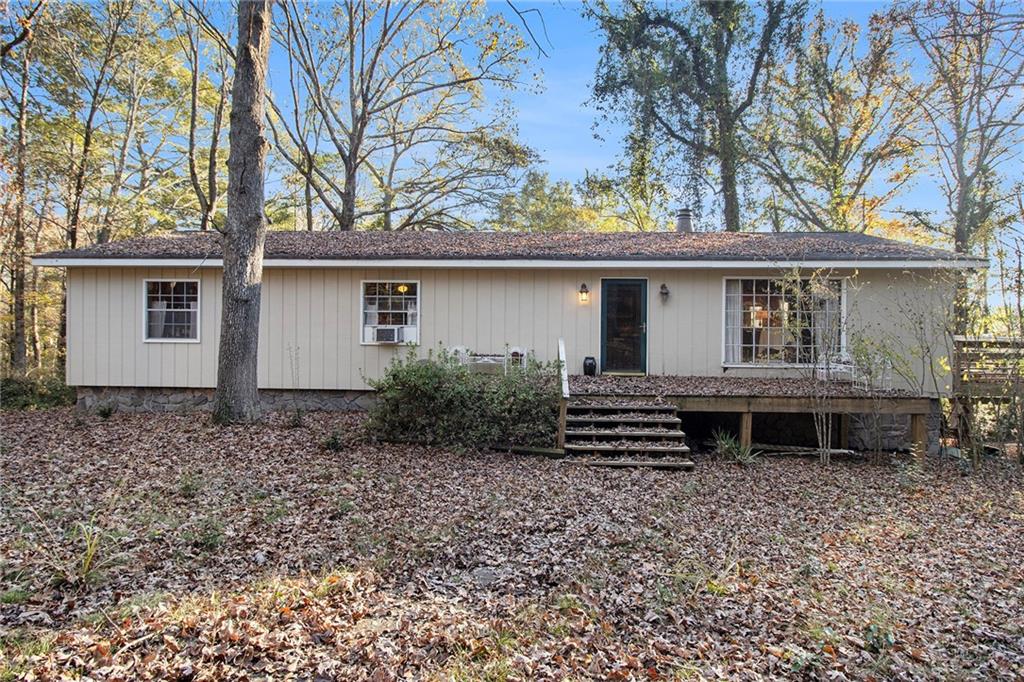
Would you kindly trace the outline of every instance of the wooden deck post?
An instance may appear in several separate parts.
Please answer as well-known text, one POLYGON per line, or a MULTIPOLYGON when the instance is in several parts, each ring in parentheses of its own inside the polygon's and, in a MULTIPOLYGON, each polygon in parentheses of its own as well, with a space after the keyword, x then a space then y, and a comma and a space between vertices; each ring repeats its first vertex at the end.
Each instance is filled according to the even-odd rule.
POLYGON ((926 422, 926 414, 915 413, 910 416, 911 439, 914 450, 913 454, 918 463, 923 463, 928 449, 926 422))
POLYGON ((742 412, 740 415, 740 443, 742 447, 749 447, 752 442, 752 412, 742 412))

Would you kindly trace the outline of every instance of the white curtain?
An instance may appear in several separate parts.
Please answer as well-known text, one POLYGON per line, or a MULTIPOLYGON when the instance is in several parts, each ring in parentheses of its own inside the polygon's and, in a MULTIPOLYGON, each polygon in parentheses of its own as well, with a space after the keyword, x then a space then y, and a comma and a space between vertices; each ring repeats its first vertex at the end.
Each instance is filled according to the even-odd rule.
POLYGON ((742 321, 742 307, 741 280, 726 280, 725 337, 725 362, 730 363, 736 363, 741 361, 740 347, 741 343, 742 321))
POLYGON ((841 290, 830 282, 830 288, 835 294, 814 301, 815 310, 814 315, 818 320, 814 330, 815 334, 816 357, 820 363, 827 357, 829 363, 836 362, 841 350, 842 335, 841 296, 841 290))
POLYGON ((151 302, 148 311, 148 337, 154 339, 165 338, 165 326, 167 302, 162 301, 151 302))
POLYGON ((842 347, 843 335, 842 302, 839 293, 834 297, 829 297, 820 303, 821 307, 821 326, 818 330, 818 337, 815 341, 819 352, 824 352, 835 359, 842 347))

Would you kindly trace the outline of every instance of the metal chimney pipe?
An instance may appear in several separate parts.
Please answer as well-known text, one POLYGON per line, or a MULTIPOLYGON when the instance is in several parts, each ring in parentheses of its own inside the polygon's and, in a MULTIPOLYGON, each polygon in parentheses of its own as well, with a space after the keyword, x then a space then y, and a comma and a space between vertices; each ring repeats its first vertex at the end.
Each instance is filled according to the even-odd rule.
POLYGON ((687 208, 681 208, 676 215, 676 231, 679 233, 689 233, 693 232, 693 215, 691 209, 687 208))

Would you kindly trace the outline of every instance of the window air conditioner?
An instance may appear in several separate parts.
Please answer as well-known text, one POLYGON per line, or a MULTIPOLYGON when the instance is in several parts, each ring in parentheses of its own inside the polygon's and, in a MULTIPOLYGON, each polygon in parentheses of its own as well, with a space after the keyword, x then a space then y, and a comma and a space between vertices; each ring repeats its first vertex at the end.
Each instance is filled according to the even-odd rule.
POLYGON ((374 340, 376 343, 391 344, 399 343, 399 329, 391 327, 379 327, 374 329, 374 340))

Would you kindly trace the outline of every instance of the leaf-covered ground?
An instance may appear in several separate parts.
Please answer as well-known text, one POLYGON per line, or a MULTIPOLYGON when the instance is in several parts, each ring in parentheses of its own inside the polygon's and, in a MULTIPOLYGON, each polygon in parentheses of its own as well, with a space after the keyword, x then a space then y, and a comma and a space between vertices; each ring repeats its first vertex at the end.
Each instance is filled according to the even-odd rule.
POLYGON ((936 461, 925 469, 845 461, 824 467, 809 459, 776 459, 746 468, 698 457, 694 473, 587 469, 547 459, 365 443, 355 415, 313 414, 294 429, 282 415, 257 428, 217 429, 203 416, 115 415, 105 421, 66 409, 0 415, 0 678, 187 679, 597 679, 750 678, 784 675, 839 678, 1024 677, 1024 490, 1021 473, 1009 462, 991 462, 969 478, 936 461))

